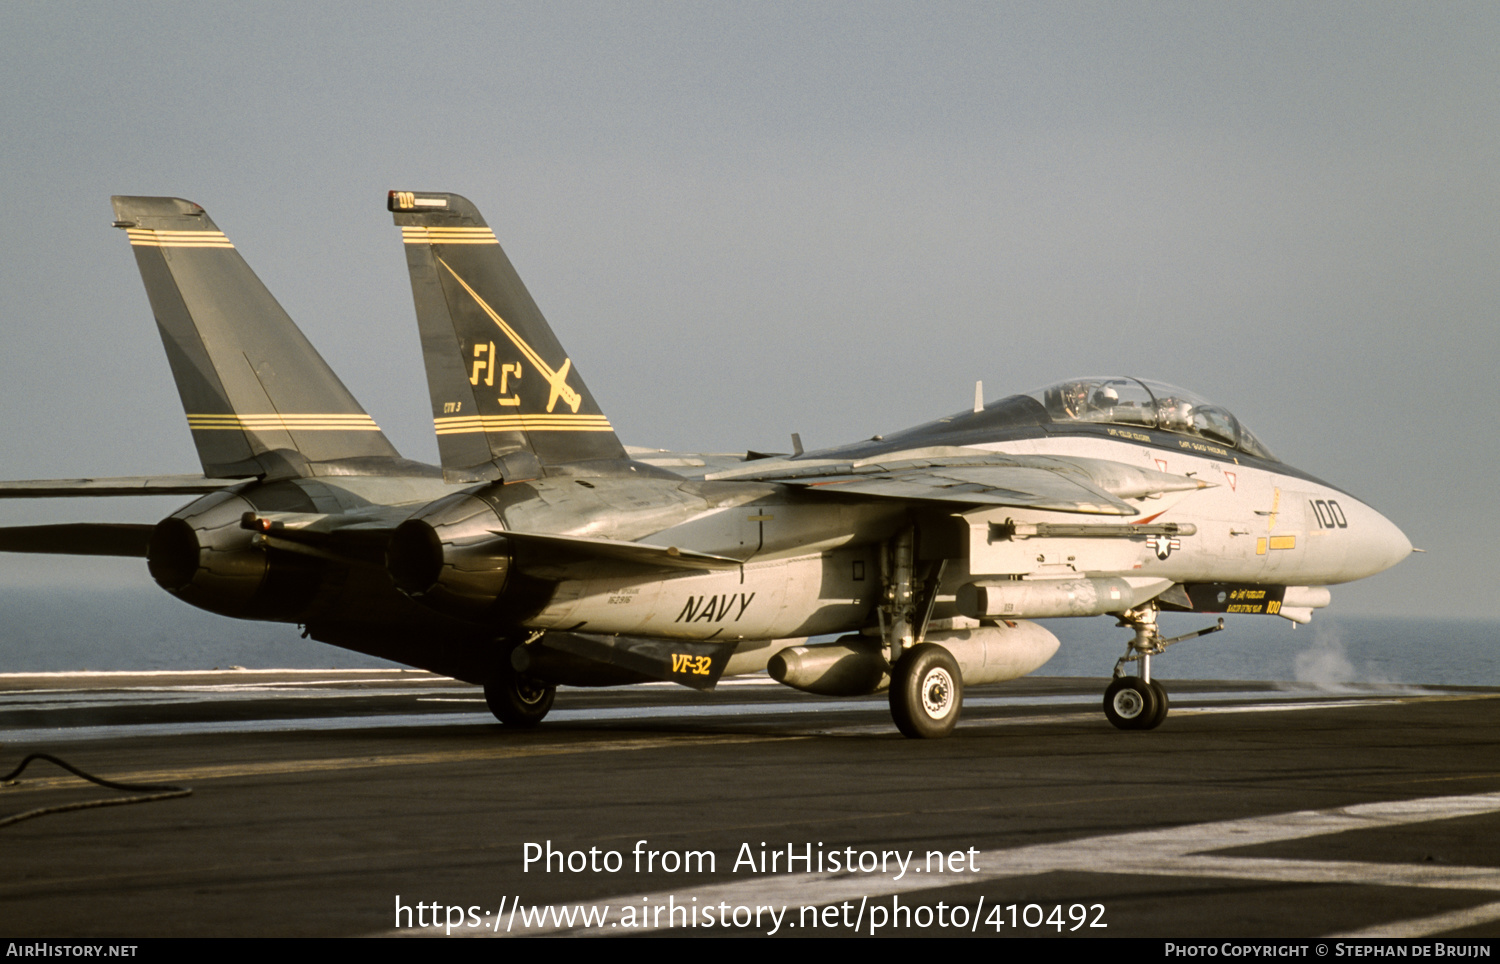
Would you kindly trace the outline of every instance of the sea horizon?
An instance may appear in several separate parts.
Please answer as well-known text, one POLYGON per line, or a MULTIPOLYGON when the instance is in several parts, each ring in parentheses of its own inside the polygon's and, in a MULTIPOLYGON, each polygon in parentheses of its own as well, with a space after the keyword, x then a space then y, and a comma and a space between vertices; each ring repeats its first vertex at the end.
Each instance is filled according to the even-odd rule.
MULTIPOLYGON (((373 668, 398 666, 388 661, 302 638, 299 628, 291 624, 233 620, 194 609, 149 586, 87 591, 37 587, 0 587, 0 673, 305 668, 373 668)), ((1416 684, 1500 686, 1500 619, 1423 619, 1339 614, 1336 607, 1315 614, 1311 625, 1299 626, 1274 616, 1229 616, 1225 631, 1174 645, 1153 661, 1153 674, 1163 679, 1265 680, 1320 684, 1416 684)), ((1057 654, 1034 675, 1108 678, 1131 633, 1106 616, 1065 620, 1038 620, 1061 640, 1057 654)), ((1173 613, 1161 616, 1164 633, 1170 637, 1214 624, 1215 615, 1173 613)))

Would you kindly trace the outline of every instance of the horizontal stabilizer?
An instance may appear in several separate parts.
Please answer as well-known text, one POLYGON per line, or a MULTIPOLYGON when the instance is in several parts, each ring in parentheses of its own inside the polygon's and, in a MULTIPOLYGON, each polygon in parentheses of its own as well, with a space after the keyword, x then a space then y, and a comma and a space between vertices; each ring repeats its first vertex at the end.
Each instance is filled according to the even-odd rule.
POLYGON ((6 481, 0 482, 0 498, 39 498, 185 495, 207 494, 235 485, 244 483, 242 479, 212 479, 199 475, 178 475, 174 476, 160 476, 6 481))
POLYGON ((0 552, 145 558, 150 537, 155 525, 147 524, 72 523, 0 528, 0 552))

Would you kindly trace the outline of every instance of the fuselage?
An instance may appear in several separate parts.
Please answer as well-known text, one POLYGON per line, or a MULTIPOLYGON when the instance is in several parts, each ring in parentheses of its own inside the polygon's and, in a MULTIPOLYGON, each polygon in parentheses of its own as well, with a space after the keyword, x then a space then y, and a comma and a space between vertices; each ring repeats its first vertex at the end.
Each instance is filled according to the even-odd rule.
MULTIPOLYGON (((403 634, 472 640, 554 631, 705 641, 759 641, 867 631, 876 624, 882 590, 882 547, 905 527, 915 527, 915 559, 939 580, 929 618, 947 626, 996 613, 973 610, 975 587, 1007 595, 1006 616, 1086 615, 1124 610, 1174 587, 1225 587, 1234 593, 1290 587, 1323 587, 1369 576, 1392 566, 1411 551, 1397 526, 1351 495, 1276 460, 1205 437, 1148 426, 1049 418, 1039 405, 1014 395, 981 411, 956 415, 883 439, 687 477, 644 464, 573 468, 541 478, 454 488, 435 476, 319 478, 248 484, 198 501, 162 524, 151 564, 160 583, 189 602, 230 615, 301 622, 340 646, 368 635, 389 655, 403 634), (1068 466, 1107 486, 1110 465, 1183 483, 1121 499, 1126 516, 845 495, 835 486, 797 486, 754 477, 829 465, 899 462, 913 452, 1005 454, 1068 466), (375 546, 362 558, 320 551, 313 533, 369 526, 388 529, 411 518, 428 533, 422 565, 389 562, 402 554, 375 546), (531 533, 698 552, 739 562, 728 568, 674 568, 522 538, 531 533), (251 533, 239 525, 245 512, 274 517, 302 534, 298 540, 251 533)), ((1204 608, 1201 595, 1172 597, 1183 608, 1204 608)), ((1277 612, 1230 602, 1211 611, 1277 612)))
MULTIPOLYGON (((698 639, 761 639, 869 630, 881 587, 879 549, 900 527, 917 522, 919 557, 944 562, 932 619, 963 617, 960 590, 968 584, 1124 579, 1145 600, 1172 586, 1217 586, 1261 600, 1255 587, 1276 587, 1275 604, 1209 605, 1211 611, 1278 612, 1283 587, 1323 587, 1367 577, 1395 565, 1412 550, 1400 529, 1358 498, 1268 456, 1242 451, 1211 438, 1142 426, 1004 416, 1017 406, 1005 400, 981 412, 965 413, 894 436, 785 460, 787 465, 892 461, 933 447, 1109 463, 1195 480, 1200 486, 1125 500, 1136 514, 1125 518, 1011 507, 913 506, 895 499, 848 497, 753 480, 549 479, 511 497, 503 485, 490 489, 499 521, 490 531, 544 527, 731 556, 745 563, 735 571, 683 571, 668 576, 603 560, 560 562, 530 570, 546 573, 547 595, 491 611, 494 619, 517 618, 526 628, 698 639), (1179 527, 1183 534, 996 538, 996 532, 1076 525, 1179 527)), ((1118 606, 1008 613, 1017 617, 1112 612, 1140 601, 1126 592, 1118 606)))

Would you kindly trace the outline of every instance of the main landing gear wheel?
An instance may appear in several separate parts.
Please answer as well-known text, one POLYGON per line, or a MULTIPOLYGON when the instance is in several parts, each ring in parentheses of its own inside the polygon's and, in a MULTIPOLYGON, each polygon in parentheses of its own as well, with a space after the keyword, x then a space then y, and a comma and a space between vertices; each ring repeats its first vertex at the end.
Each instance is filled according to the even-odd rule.
POLYGON ((504 669, 486 684, 484 690, 485 698, 490 711, 500 722, 512 727, 529 728, 537 726, 551 709, 555 698, 556 687, 531 678, 522 676, 509 669, 504 669))
POLYGON ((910 738, 938 738, 948 736, 953 730, 960 716, 962 704, 962 676, 956 661, 949 651, 937 644, 923 643, 909 649, 896 663, 889 693, 891 713, 900 732, 910 738))
POLYGON ((1157 683, 1144 681, 1139 677, 1116 677, 1106 690, 1103 703, 1105 715, 1114 726, 1121 729, 1152 729, 1159 725, 1166 716, 1167 704, 1165 690, 1157 683))

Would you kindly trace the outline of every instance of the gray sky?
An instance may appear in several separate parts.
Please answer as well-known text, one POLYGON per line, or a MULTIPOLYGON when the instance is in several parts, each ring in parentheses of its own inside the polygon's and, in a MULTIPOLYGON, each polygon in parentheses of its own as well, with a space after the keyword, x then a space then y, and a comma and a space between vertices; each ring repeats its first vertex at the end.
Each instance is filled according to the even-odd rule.
MULTIPOLYGON (((400 238, 383 206, 387 189, 459 191, 478 203, 626 443, 704 450, 783 449, 792 430, 817 447, 893 430, 965 407, 979 378, 991 399, 1076 374, 1125 372, 1177 383, 1230 407, 1282 458, 1354 493, 1392 517, 1427 554, 1333 595, 1337 612, 1494 617, 1487 551, 1500 525, 1495 498, 1500 219, 1500 9, 1492 4, 454 4, 8 4, 0 14, 0 167, 12 229, 1 238, 0 478, 197 471, 197 461, 125 237, 110 228, 109 194, 176 194, 203 204, 405 455, 436 460, 400 238)), ((55 518, 156 519, 175 504, 2 505, 0 524, 55 518)), ((55 579, 51 562, 8 559, 0 579, 55 579)), ((90 563, 104 578, 145 580, 138 563, 90 563)))

